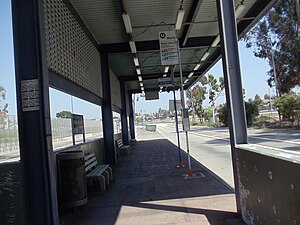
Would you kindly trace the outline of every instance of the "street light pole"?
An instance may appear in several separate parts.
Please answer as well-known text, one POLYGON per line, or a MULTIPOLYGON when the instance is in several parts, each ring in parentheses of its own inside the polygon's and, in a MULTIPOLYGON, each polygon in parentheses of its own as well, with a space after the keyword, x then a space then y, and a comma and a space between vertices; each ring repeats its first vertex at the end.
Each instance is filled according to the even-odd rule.
MULTIPOLYGON (((272 63, 274 78, 275 87, 276 97, 280 96, 279 95, 278 91, 277 78, 276 68, 275 63, 274 54, 274 50, 272 46, 272 43, 270 43, 271 45, 271 51, 272 63)), ((271 41, 270 38, 269 40, 271 41)))
MULTIPOLYGON (((269 42, 271 51, 272 64, 274 77, 275 89, 276 97, 279 97, 279 93, 278 86, 277 77, 275 61, 275 57, 274 50, 272 44, 271 38, 269 36, 265 35, 262 35, 266 37, 269 42)), ((279 121, 280 127, 281 125, 281 115, 280 111, 278 111, 279 121)))

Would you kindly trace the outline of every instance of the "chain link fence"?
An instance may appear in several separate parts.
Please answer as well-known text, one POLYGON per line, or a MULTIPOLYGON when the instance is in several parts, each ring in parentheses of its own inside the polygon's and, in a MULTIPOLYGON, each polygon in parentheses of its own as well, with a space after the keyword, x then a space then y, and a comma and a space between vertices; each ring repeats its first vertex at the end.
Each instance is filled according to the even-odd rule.
MULTIPOLYGON (((17 156, 19 155, 19 147, 18 126, 17 117, 13 115, 0 115, 0 156, 14 155, 17 156)), ((53 148, 56 149, 72 145, 72 136, 71 119, 53 118, 51 120, 52 134, 52 138, 53 148)), ((90 141, 94 139, 103 137, 102 121, 99 119, 84 119, 86 141, 90 141)))
POLYGON ((17 117, 13 115, 0 115, 0 155, 16 153, 20 152, 19 151, 19 145, 18 130, 18 126, 17 117))

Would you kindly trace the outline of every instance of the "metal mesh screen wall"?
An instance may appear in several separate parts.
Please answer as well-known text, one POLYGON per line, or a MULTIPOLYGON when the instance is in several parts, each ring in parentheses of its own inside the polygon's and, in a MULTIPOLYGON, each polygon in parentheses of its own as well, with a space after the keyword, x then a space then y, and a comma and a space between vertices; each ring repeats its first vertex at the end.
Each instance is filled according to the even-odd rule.
POLYGON ((120 87, 120 83, 116 75, 110 69, 110 76, 111 92, 111 98, 112 104, 121 108, 121 98, 120 87))
POLYGON ((100 59, 100 55, 98 51, 79 24, 65 5, 62 0, 44 0, 45 29, 46 35, 47 60, 48 68, 55 72, 61 76, 90 91, 100 97, 103 97, 102 90, 102 83, 100 59))
MULTIPOLYGON (((133 102, 132 101, 129 97, 128 93, 128 89, 125 85, 126 99, 126 108, 127 114, 128 116, 130 112, 129 108, 130 110, 129 104, 133 102)), ((128 125, 129 127, 129 122, 128 125)))

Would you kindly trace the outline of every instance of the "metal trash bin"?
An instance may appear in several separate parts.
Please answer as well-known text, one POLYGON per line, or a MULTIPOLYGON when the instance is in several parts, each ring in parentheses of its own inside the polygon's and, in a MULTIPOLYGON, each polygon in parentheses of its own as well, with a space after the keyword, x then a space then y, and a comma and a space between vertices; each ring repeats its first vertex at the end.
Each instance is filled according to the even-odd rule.
POLYGON ((146 131, 155 132, 156 132, 156 125, 148 124, 146 126, 146 131))
POLYGON ((77 207, 83 205, 87 203, 87 190, 85 170, 84 155, 84 151, 68 151, 64 152, 61 152, 56 155, 57 162, 58 182, 58 191, 59 203, 62 208, 73 207, 77 207))

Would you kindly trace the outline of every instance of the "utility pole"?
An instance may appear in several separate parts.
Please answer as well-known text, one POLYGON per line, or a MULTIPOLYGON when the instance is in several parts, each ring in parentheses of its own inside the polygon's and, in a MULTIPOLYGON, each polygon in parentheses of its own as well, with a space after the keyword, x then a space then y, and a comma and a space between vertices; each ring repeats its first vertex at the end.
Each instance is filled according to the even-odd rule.
MULTIPOLYGON (((270 37, 266 35, 262 35, 266 37, 270 45, 271 56, 273 71, 274 77, 275 89, 276 97, 279 97, 278 83, 277 78, 276 68, 275 61, 275 54, 274 54, 275 52, 273 48, 272 41, 270 37)), ((280 127, 281 125, 281 114, 278 110, 279 121, 280 127)))

